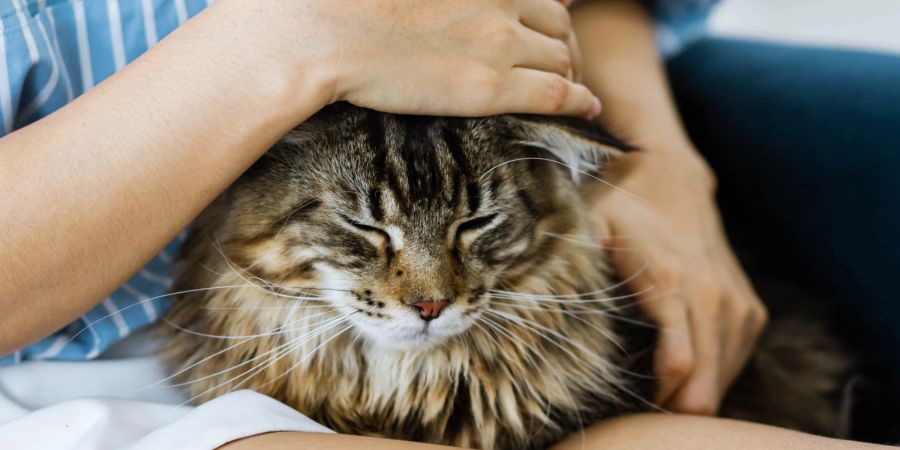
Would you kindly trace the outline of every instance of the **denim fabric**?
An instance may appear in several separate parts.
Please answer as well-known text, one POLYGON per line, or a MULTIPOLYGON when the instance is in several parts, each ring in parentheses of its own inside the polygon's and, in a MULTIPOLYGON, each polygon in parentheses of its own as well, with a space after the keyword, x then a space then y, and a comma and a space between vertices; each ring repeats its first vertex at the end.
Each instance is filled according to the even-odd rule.
POLYGON ((719 198, 728 231, 738 246, 751 249, 770 270, 799 282, 836 303, 841 314, 839 322, 870 346, 881 346, 884 365, 894 367, 894 380, 900 379, 900 301, 897 283, 900 279, 900 55, 883 54, 706 38, 688 47, 668 65, 676 98, 691 136, 718 176, 720 188, 719 198))

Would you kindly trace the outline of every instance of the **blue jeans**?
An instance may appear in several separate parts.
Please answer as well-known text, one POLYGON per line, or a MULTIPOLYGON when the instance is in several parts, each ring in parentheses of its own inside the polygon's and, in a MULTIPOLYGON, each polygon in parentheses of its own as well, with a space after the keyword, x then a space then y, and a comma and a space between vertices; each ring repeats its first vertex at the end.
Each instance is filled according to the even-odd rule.
POLYGON ((691 46, 667 64, 673 90, 691 136, 718 176, 720 188, 719 199, 726 227, 736 247, 750 248, 771 272, 796 281, 838 304, 840 321, 866 346, 880 346, 886 370, 893 370, 892 380, 900 380, 900 169, 900 56, 852 51, 785 46, 746 41, 707 38, 691 46))

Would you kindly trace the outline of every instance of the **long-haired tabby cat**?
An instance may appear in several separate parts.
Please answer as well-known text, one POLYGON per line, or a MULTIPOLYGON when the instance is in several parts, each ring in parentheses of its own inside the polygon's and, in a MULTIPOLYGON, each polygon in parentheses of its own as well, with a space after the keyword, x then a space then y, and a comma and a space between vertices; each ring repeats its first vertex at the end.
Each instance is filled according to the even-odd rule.
MULTIPOLYGON (((594 421, 626 412, 653 409, 645 399, 654 389, 647 356, 652 352, 653 332, 629 303, 634 301, 609 274, 601 250, 594 243, 579 184, 589 183, 603 165, 629 149, 601 129, 577 121, 513 116, 470 119, 396 116, 335 104, 288 134, 201 215, 183 249, 181 273, 174 290, 183 291, 167 318, 165 354, 196 402, 248 387, 282 401, 336 431, 490 449, 543 448, 594 421)), ((817 341, 791 324, 781 336, 777 324, 762 341, 761 349, 724 405, 722 414, 829 434, 838 433, 837 399, 847 363, 817 341)))

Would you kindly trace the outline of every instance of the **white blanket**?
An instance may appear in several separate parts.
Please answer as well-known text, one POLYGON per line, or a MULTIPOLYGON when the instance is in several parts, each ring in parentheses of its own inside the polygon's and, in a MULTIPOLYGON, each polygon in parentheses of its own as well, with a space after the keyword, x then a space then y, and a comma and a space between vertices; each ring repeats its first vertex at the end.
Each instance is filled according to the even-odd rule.
POLYGON ((168 376, 158 358, 148 354, 147 334, 139 334, 97 361, 85 362, 36 362, 0 368, 0 448, 53 450, 60 449, 213 449, 236 439, 273 431, 331 432, 325 428, 285 405, 270 398, 248 390, 233 392, 197 407, 183 406, 185 398, 181 392, 165 383, 156 384, 168 376))

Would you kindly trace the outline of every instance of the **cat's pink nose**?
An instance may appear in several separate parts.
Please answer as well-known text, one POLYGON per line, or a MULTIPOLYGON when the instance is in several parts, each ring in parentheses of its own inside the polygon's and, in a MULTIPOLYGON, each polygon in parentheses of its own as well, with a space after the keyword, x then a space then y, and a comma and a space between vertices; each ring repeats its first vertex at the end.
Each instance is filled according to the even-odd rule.
POLYGON ((432 320, 438 317, 443 309, 450 303, 446 300, 423 300, 413 304, 413 306, 419 310, 421 317, 427 321, 432 320))

